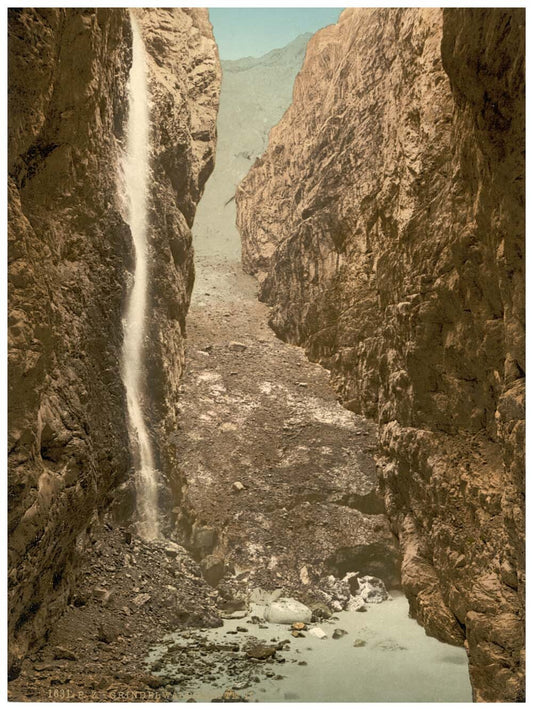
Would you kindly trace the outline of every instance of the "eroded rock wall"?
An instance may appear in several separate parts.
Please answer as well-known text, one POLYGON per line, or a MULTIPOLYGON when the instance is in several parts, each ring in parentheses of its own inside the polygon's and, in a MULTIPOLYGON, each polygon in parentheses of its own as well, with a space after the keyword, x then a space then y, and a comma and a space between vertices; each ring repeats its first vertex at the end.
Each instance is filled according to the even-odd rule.
MULTIPOLYGON (((131 475, 124 391, 120 374, 123 306, 134 265, 131 233, 123 218, 123 202, 119 193, 119 168, 127 117, 127 82, 131 60, 131 27, 126 9, 26 9, 9 11, 9 601, 11 674, 16 674, 19 661, 30 644, 42 640, 69 600, 75 573, 77 553, 85 544, 84 533, 92 518, 112 501, 114 489, 131 475)), ((153 191, 151 197, 152 314, 150 371, 159 373, 150 413, 153 434, 163 432, 176 415, 174 397, 182 360, 184 320, 193 279, 190 227, 204 183, 212 169, 219 74, 217 54, 206 10, 150 10, 138 12, 150 59, 153 129, 153 191)), ((164 474, 170 461, 164 447, 157 447, 164 474)))
POLYGON ((524 286, 523 263, 524 217, 524 14, 521 10, 348 9, 338 23, 319 32, 310 40, 304 65, 295 83, 293 104, 271 135, 268 149, 238 188, 236 199, 245 268, 261 280, 261 298, 272 306, 271 325, 282 338, 305 347, 309 357, 330 369, 333 383, 346 407, 379 420, 381 478, 388 512, 403 549, 403 584, 413 612, 433 636, 467 645, 476 700, 516 700, 523 696, 523 588, 524 286))
POLYGON ((194 280, 194 269, 191 228, 206 181, 214 167, 217 116, 221 75, 217 46, 214 40, 206 9, 151 8, 136 12, 149 59, 149 90, 151 98, 152 152, 151 164, 153 176, 150 210, 149 248, 150 274, 149 315, 146 356, 149 414, 157 464, 162 476, 160 507, 165 514, 163 530, 171 528, 172 510, 179 496, 180 482, 173 474, 177 470, 175 436, 178 426, 178 388, 184 364, 185 321, 194 280), (174 490, 174 496, 168 496, 169 485, 174 490))

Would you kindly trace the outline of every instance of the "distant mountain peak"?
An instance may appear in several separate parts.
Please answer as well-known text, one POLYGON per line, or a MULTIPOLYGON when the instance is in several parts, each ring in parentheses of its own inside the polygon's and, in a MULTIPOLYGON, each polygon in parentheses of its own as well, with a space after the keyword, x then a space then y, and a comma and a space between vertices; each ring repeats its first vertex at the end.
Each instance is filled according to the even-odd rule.
POLYGON ((253 57, 249 56, 234 60, 220 60, 225 71, 237 72, 244 71, 260 66, 267 66, 285 62, 304 52, 309 40, 313 35, 313 33, 303 33, 283 47, 274 49, 259 57, 253 57))

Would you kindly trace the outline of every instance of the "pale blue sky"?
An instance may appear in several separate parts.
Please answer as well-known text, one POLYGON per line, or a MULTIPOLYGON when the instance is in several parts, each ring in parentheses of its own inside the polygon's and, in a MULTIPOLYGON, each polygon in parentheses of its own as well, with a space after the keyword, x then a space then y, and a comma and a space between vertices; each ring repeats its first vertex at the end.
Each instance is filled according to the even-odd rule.
POLYGON ((248 56, 259 57, 276 48, 284 47, 299 35, 309 32, 313 33, 325 26, 336 22, 343 8, 272 8, 209 8, 209 13, 221 59, 236 59, 248 56))

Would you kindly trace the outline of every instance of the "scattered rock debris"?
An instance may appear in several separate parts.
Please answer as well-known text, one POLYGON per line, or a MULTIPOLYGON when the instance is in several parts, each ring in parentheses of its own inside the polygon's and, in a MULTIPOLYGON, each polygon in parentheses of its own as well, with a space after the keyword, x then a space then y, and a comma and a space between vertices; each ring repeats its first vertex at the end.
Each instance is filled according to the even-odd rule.
POLYGON ((166 633, 182 628, 218 626, 222 624, 216 605, 216 592, 203 580, 199 567, 180 545, 161 541, 145 542, 132 532, 128 543, 123 528, 101 524, 96 521, 89 532, 89 551, 82 564, 77 589, 73 594, 68 608, 51 633, 46 645, 36 650, 23 661, 18 677, 9 683, 9 700, 14 701, 77 701, 111 702, 117 700, 166 701, 171 698, 176 684, 175 679, 154 677, 157 667, 147 672, 145 661, 149 648, 166 633))

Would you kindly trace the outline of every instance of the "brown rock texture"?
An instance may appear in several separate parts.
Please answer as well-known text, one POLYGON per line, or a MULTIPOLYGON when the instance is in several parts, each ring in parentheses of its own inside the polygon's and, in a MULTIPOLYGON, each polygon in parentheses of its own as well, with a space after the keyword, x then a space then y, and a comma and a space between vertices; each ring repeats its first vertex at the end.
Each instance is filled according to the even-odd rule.
POLYGON ((430 633, 451 643, 466 643, 476 701, 514 701, 523 699, 524 511, 524 12, 518 9, 422 9, 347 9, 337 24, 320 31, 310 40, 304 65, 295 83, 292 105, 270 136, 269 147, 237 189, 236 199, 245 268, 261 280, 261 298, 271 306, 271 325, 281 338, 304 347, 309 357, 330 369, 333 383, 347 408, 378 419, 381 481, 390 518, 403 552, 402 580, 413 612, 430 633))
POLYGON ((216 125, 221 74, 218 52, 212 33, 207 10, 151 8, 136 12, 149 58, 149 92, 151 97, 152 157, 153 185, 150 210, 150 285, 147 340, 150 344, 145 353, 148 380, 150 385, 147 395, 157 465, 162 475, 161 509, 171 514, 172 498, 163 493, 169 485, 179 491, 179 483, 170 474, 176 470, 176 448, 172 439, 178 427, 178 388, 184 364, 185 320, 194 281, 194 270, 191 227, 205 183, 214 168, 216 125))
MULTIPOLYGON (((64 608, 72 591, 78 553, 85 544, 84 532, 93 517, 112 501, 115 488, 131 474, 124 391, 120 374, 123 307, 134 264, 130 231, 123 218, 117 181, 127 116, 127 81, 131 59, 131 27, 126 9, 24 9, 9 11, 9 602, 11 675, 16 675, 26 648, 43 638, 64 608)), ((182 354, 183 325, 193 279, 190 227, 204 182, 212 169, 219 76, 218 58, 206 11, 177 9, 137 11, 150 58, 150 83, 153 123, 153 191, 150 196, 153 287, 150 294, 153 318, 150 370, 157 369, 159 389, 155 389, 150 414, 154 434, 162 432, 173 417, 173 402, 182 354)), ((158 459, 165 476, 168 457, 163 446, 158 459)))

